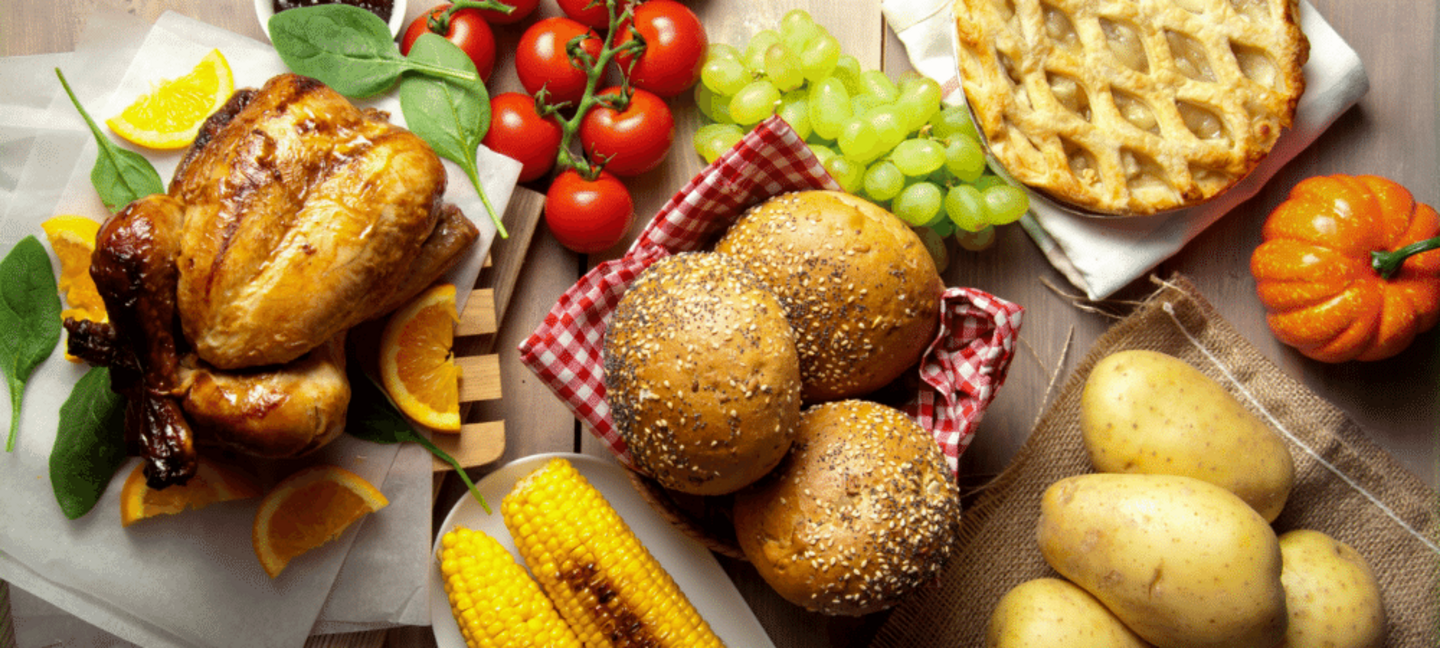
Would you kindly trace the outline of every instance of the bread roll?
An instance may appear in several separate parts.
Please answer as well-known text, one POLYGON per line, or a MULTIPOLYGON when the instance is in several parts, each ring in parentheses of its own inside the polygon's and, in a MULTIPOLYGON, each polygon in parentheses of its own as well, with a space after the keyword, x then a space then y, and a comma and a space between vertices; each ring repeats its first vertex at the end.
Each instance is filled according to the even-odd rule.
POLYGON ((710 253, 688 253, 667 257, 646 269, 621 299, 609 322, 603 348, 605 384, 615 426, 627 443, 637 469, 672 490, 701 495, 729 494, 771 471, 788 450, 799 416, 801 399, 798 360, 791 329, 775 296, 750 272, 731 257, 710 253))
POLYGON ((811 611, 835 615, 863 615, 893 606, 901 597, 937 575, 949 555, 958 530, 960 510, 958 491, 941 451, 929 433, 898 410, 868 401, 848 400, 817 405, 804 411, 790 454, 771 475, 735 495, 734 518, 739 545, 761 576, 784 598, 811 611))
POLYGON ((805 400, 812 402, 862 396, 888 384, 917 362, 933 339, 939 320, 939 300, 944 287, 932 259, 919 238, 904 222, 878 206, 842 192, 805 191, 778 196, 746 212, 717 243, 715 251, 736 256, 776 292, 795 331, 805 400))

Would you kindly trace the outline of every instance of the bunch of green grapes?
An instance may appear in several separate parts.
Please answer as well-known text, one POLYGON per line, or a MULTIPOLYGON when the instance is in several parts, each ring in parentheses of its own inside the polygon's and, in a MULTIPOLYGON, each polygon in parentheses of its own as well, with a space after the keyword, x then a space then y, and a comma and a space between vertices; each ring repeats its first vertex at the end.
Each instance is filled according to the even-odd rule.
POLYGON ((843 52, 838 41, 805 10, 797 9, 785 14, 777 29, 758 32, 742 50, 729 44, 711 43, 694 96, 701 113, 712 122, 698 129, 692 142, 700 156, 711 162, 737 143, 751 126, 777 113, 805 140, 829 174, 847 191, 886 207, 911 226, 929 228, 944 237, 954 233, 966 244, 993 233, 989 228, 1017 221, 1029 208, 1027 193, 990 172, 975 128, 964 106, 942 106, 942 91, 937 81, 907 71, 896 83, 880 70, 862 70, 858 59, 843 52))

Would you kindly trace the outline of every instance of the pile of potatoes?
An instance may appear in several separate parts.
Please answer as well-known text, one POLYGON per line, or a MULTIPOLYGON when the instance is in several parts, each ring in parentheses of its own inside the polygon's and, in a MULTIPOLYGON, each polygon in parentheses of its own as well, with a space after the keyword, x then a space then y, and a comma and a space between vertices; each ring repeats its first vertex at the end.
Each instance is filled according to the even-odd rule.
POLYGON ((1154 351, 1122 351, 1100 360, 1088 376, 1081 399, 1081 433, 1096 472, 1063 479, 1051 485, 1043 495, 1037 536, 1044 559, 1064 578, 1042 578, 1017 585, 997 604, 986 632, 989 648, 1033 646, 1200 648, 1358 648, 1384 645, 1384 615, 1378 585, 1368 564, 1354 549, 1315 530, 1296 530, 1277 536, 1270 523, 1281 513, 1294 482, 1294 463, 1283 440, 1213 381, 1182 360, 1154 351))

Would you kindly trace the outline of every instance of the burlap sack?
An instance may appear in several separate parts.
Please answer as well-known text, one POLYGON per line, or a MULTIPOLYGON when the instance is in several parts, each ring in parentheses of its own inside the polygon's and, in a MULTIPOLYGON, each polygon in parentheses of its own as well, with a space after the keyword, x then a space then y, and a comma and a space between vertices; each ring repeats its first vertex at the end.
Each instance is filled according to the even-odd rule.
POLYGON ((1296 464, 1297 484, 1285 509, 1274 525, 1278 533, 1297 528, 1317 529, 1356 548, 1371 564, 1382 588, 1389 629, 1387 646, 1394 648, 1436 647, 1437 568, 1440 564, 1440 496, 1384 452, 1337 409, 1283 373, 1237 333, 1185 279, 1177 276, 1100 338, 1075 370, 1015 458, 964 514, 958 550, 938 582, 915 593, 892 612, 872 643, 873 648, 983 647, 986 624, 998 598, 1017 584, 1041 576, 1058 576, 1042 559, 1034 534, 1043 490, 1057 479, 1091 471, 1078 430, 1080 391, 1091 367, 1107 354, 1126 349, 1151 349, 1184 359, 1218 382, 1263 418, 1268 414, 1287 439, 1296 464))

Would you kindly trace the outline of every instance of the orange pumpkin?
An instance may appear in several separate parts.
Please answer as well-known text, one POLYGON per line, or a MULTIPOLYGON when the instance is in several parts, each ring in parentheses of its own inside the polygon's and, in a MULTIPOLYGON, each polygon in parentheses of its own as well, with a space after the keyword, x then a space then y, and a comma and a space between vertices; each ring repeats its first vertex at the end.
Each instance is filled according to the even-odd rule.
POLYGON ((1432 207, 1416 202, 1409 191, 1391 180, 1374 176, 1331 175, 1308 178, 1295 186, 1288 198, 1271 213, 1262 230, 1263 243, 1252 253, 1251 268, 1260 300, 1267 309, 1267 322, 1277 338, 1309 357, 1323 362, 1372 361, 1395 356, 1408 346, 1418 334, 1432 328, 1440 317, 1440 218, 1432 207))

